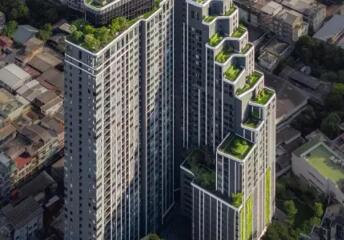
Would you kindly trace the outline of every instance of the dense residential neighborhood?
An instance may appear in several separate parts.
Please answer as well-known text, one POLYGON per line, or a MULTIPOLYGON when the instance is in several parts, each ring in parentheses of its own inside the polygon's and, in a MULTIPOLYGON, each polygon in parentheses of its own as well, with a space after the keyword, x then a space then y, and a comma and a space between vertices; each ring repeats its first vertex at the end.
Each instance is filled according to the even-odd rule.
POLYGON ((244 240, 248 239, 285 240, 344 240, 344 2, 340 0, 151 0, 92 1, 72 0, 0 0, 0 240, 72 240, 76 239, 115 240, 244 240))

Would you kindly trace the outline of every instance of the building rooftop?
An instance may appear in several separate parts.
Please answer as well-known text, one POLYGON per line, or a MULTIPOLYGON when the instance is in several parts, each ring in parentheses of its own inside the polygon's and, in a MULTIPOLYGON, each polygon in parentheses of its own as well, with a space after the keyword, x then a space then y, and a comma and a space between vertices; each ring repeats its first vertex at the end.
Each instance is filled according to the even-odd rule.
POLYGON ((21 44, 23 44, 33 37, 38 33, 38 29, 35 28, 29 25, 19 25, 13 36, 13 39, 17 42, 21 44))
POLYGON ((261 10, 262 12, 271 16, 274 16, 280 12, 283 8, 284 7, 280 4, 276 2, 272 1, 269 2, 261 8, 261 10))
POLYGON ((40 214, 43 214, 43 210, 39 204, 31 197, 29 197, 18 204, 14 206, 11 204, 9 204, 2 208, 1 211, 2 214, 11 225, 13 228, 18 230, 32 220, 32 219, 40 214))
POLYGON ((344 49, 344 15, 335 15, 321 27, 318 32, 315 33, 313 37, 315 38, 326 42, 329 41, 340 46, 344 49))
POLYGON ((14 112, 23 107, 27 106, 30 103, 22 97, 20 96, 15 96, 10 93, 4 89, 0 89, 0 116, 6 119, 7 118, 14 112))
POLYGON ((337 156, 323 144, 321 144, 307 153, 305 157, 308 162, 322 175, 336 183, 338 183, 343 180, 344 180, 344 168, 340 167, 342 166, 333 162, 337 160, 337 156))
POLYGON ((12 91, 16 90, 23 85, 25 81, 31 79, 31 76, 21 68, 15 64, 10 64, 0 69, 0 80, 4 85, 9 87, 12 91))
POLYGON ((320 174, 338 184, 339 183, 344 180, 344 169, 341 164, 344 159, 341 159, 327 144, 323 142, 318 139, 312 139, 294 151, 294 154, 305 159, 311 166, 317 170, 320 174))
POLYGON ((37 97, 43 93, 48 91, 48 89, 47 89, 40 84, 37 80, 33 80, 25 84, 17 90, 17 93, 26 99, 31 102, 37 97))
POLYGON ((40 193, 43 192, 51 186, 56 185, 56 183, 54 180, 47 172, 44 171, 30 181, 28 182, 19 189, 18 190, 18 196, 16 200, 18 202, 29 197, 34 197, 40 193))
POLYGON ((64 91, 64 73, 54 68, 50 68, 50 69, 46 71, 37 78, 37 82, 38 80, 42 85, 51 90, 57 91, 61 94, 63 95, 64 91))
POLYGON ((241 160, 245 159, 245 158, 250 151, 254 145, 254 144, 238 135, 230 134, 223 142, 219 147, 219 149, 225 153, 233 156, 241 160))
POLYGON ((286 23, 293 26, 297 25, 301 20, 302 22, 303 15, 295 11, 291 10, 284 9, 277 14, 278 18, 283 20, 286 23))

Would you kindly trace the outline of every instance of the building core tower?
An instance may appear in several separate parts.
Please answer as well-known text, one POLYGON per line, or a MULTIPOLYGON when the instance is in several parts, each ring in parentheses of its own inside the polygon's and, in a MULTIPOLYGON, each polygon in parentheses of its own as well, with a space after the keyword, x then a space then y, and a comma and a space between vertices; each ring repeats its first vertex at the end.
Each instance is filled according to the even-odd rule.
POLYGON ((174 204, 174 195, 173 108, 173 1, 169 0, 155 1, 93 1, 83 2, 86 21, 76 21, 72 34, 66 41, 65 66, 65 95, 64 99, 65 121, 65 240, 88 239, 135 240, 150 232, 156 232, 163 222, 166 215, 174 204))
POLYGON ((184 5, 183 32, 183 143, 184 147, 190 150, 190 154, 181 165, 181 192, 182 212, 189 216, 192 223, 192 240, 237 240, 258 239, 262 236, 273 216, 275 205, 275 116, 276 100, 274 91, 264 86, 264 75, 255 69, 254 45, 248 41, 248 32, 245 26, 239 24, 238 10, 231 0, 186 0, 184 5))

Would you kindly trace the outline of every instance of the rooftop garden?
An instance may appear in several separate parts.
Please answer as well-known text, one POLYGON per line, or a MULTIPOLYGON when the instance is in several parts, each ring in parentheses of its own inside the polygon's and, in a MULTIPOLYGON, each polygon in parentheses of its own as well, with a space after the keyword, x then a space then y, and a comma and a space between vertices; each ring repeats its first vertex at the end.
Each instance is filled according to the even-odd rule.
POLYGON ((222 37, 219 33, 215 33, 214 36, 213 34, 209 40, 209 44, 213 47, 217 46, 222 40, 223 39, 223 35, 222 37))
POLYGON ((109 25, 97 28, 93 26, 87 22, 83 20, 78 20, 73 23, 71 28, 72 32, 68 39, 72 42, 81 46, 93 52, 97 52, 98 51, 105 46, 114 39, 122 32, 128 28, 140 19, 147 18, 159 8, 160 1, 156 0, 153 8, 148 12, 134 19, 127 19, 124 17, 120 17, 113 19, 109 25))
POLYGON ((244 159, 250 150, 252 148, 253 144, 245 139, 237 135, 236 135, 226 139, 224 143, 222 144, 221 149, 226 153, 232 155, 237 158, 240 159, 244 159))
POLYGON ((231 36, 232 37, 236 38, 240 38, 246 31, 246 28, 242 25, 240 24, 233 32, 231 36))
POLYGON ((232 193, 231 198, 231 204, 235 207, 237 208, 241 206, 243 199, 243 193, 241 192, 237 192, 239 193, 232 193))
POLYGON ((215 185, 215 170, 213 162, 212 162, 210 157, 205 151, 197 149, 197 150, 192 151, 187 158, 185 163, 185 167, 187 167, 195 176, 195 182, 204 187, 209 188, 213 188, 215 185))
POLYGON ((260 104, 265 105, 272 96, 274 94, 273 91, 270 90, 266 88, 263 89, 257 94, 255 98, 253 98, 253 101, 260 104))
POLYGON ((214 20, 215 18, 215 16, 205 16, 203 19, 204 21, 208 23, 214 20))
POLYGON ((242 48, 241 52, 244 54, 246 54, 248 51, 252 46, 252 44, 248 43, 247 43, 244 48, 242 48))
POLYGON ((306 155, 306 158, 311 165, 323 176, 329 179, 335 183, 340 183, 338 182, 344 181, 344 169, 342 168, 341 168, 340 164, 335 164, 332 160, 331 162, 331 158, 335 158, 337 157, 322 144, 320 144, 314 149, 306 155))
POLYGON ((241 72, 243 70, 239 68, 238 69, 235 65, 231 65, 225 72, 224 74, 227 79, 231 81, 235 81, 241 72))
POLYGON ((261 73, 254 71, 256 72, 254 72, 248 76, 247 75, 246 81, 243 87, 239 89, 238 88, 236 92, 238 96, 239 95, 240 95, 248 90, 254 86, 261 77, 262 75, 261 73))
POLYGON ((257 128, 257 127, 259 124, 260 120, 257 118, 252 114, 250 114, 244 123, 245 126, 252 128, 257 128))
POLYGON ((225 47, 216 55, 215 60, 218 62, 223 63, 228 60, 228 59, 230 56, 234 51, 235 50, 231 47, 225 47))
POLYGON ((232 4, 230 8, 225 12, 225 16, 230 16, 236 9, 236 7, 232 4))

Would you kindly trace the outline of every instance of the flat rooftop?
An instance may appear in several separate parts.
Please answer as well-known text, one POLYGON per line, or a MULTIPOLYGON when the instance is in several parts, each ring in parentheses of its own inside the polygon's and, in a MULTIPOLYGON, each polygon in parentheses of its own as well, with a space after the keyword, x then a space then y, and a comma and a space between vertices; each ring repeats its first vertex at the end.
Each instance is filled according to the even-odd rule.
POLYGON ((310 164, 322 175, 336 183, 338 183, 343 180, 344 180, 344 168, 342 168, 340 164, 338 164, 334 163, 335 159, 339 160, 337 156, 331 151, 322 143, 320 143, 317 147, 313 149, 304 156, 305 158, 308 162, 310 164))

